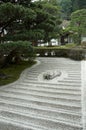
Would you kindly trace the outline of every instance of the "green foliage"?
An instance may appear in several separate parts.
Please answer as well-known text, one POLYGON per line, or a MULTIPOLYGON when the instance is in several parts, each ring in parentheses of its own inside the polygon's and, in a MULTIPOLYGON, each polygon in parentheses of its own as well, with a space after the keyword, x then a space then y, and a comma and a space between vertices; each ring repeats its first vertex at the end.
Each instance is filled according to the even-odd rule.
POLYGON ((76 60, 81 60, 85 59, 85 54, 83 49, 71 49, 69 55, 70 58, 76 60))
POLYGON ((84 9, 82 8, 86 9, 86 0, 81 0, 83 1, 79 0, 79 9, 84 9))
MULTIPOLYGON (((19 0, 16 2, 18 4, 14 4, 15 2, 8 0, 0 5, 0 25, 1 31, 0 33, 4 36, 0 38, 1 41, 6 40, 10 40, 14 41, 19 40, 25 40, 36 41, 42 39, 48 41, 49 41, 52 36, 51 35, 51 31, 53 35, 54 33, 59 31, 58 27, 61 22, 60 19, 59 8, 58 6, 54 4, 50 1, 50 3, 45 1, 40 1, 32 2, 29 0, 26 2, 26 1, 21 1, 19 0), (3 35, 4 31, 5 30, 7 31, 7 35, 3 35), (26 3, 27 3, 27 7, 26 4, 26 3)), ((54 34, 53 36, 55 36, 54 34)))
POLYGON ((81 46, 82 48, 86 49, 86 41, 83 41, 81 44, 81 46))
POLYGON ((78 44, 82 43, 81 42, 81 38, 85 33, 86 35, 86 28, 85 30, 86 26, 86 9, 80 9, 82 10, 78 10, 72 13, 71 18, 71 29, 74 33, 76 35, 74 35, 78 44))
POLYGON ((79 0, 71 0, 72 4, 72 12, 77 11, 75 10, 79 10, 79 2, 78 4, 79 0))
POLYGON ((0 0, 1 3, 5 2, 4 3, 10 2, 16 4, 20 4, 24 6, 29 6, 29 5, 31 2, 31 0, 0 0))
POLYGON ((60 4, 62 8, 62 15, 63 19, 70 19, 70 17, 72 10, 72 4, 71 0, 62 0, 60 4))
POLYGON ((28 35, 30 40, 34 41, 38 41, 39 39, 43 39, 44 37, 44 30, 40 29, 36 29, 32 30, 29 30, 29 31, 28 35))
POLYGON ((33 51, 33 49, 30 42, 26 41, 22 42, 23 41, 18 41, 16 42, 12 42, 1 44, 0 45, 0 52, 2 52, 8 54, 13 50, 15 50, 15 49, 23 54, 23 52, 28 53, 33 51))
POLYGON ((32 47, 30 42, 26 41, 22 42, 23 41, 18 41, 16 42, 12 42, 1 44, 0 45, 0 50, 1 54, 0 52, 1 57, 3 60, 3 62, 1 62, 1 67, 5 67, 9 65, 10 64, 15 64, 13 63, 18 64, 19 64, 20 61, 25 59, 26 57, 28 61, 33 61, 33 60, 35 57, 34 51, 33 47, 32 47))
POLYGON ((5 85, 6 85, 15 81, 18 80, 19 76, 20 78, 20 75, 24 69, 28 68, 35 64, 37 62, 33 62, 23 61, 21 63, 16 65, 14 64, 10 65, 10 67, 3 68, 3 70, 1 67, 0 72, 0 74, 4 74, 6 78, 2 79, 4 78, 0 78, 0 86, 5 85))
POLYGON ((0 25, 3 25, 7 22, 14 22, 12 21, 18 22, 18 20, 22 20, 27 18, 27 19, 31 20, 29 19, 33 19, 34 16, 35 18, 35 14, 33 10, 26 8, 22 7, 24 6, 19 5, 15 5, 11 3, 3 3, 5 4, 1 4, 0 7, 0 25))
POLYGON ((2 41, 7 41, 5 40, 12 41, 19 41, 17 40, 26 41, 24 40, 31 41, 36 41, 40 39, 43 39, 44 37, 44 31, 41 29, 42 30, 38 29, 33 29, 35 30, 30 30, 26 31, 26 29, 24 32, 20 32, 16 34, 11 35, 9 34, 5 35, 7 36, 2 37, 2 41))
POLYGON ((71 13, 77 10, 84 9, 86 9, 86 0, 59 0, 59 3, 62 9, 62 18, 65 19, 70 19, 70 17, 71 13))
POLYGON ((45 57, 63 57, 70 58, 76 60, 81 60, 85 59, 86 51, 85 49, 85 52, 83 48, 79 48, 73 45, 70 46, 68 46, 64 47, 66 46, 62 47, 57 47, 59 48, 55 47, 42 47, 38 48, 40 47, 36 48, 34 49, 36 49, 36 53, 41 55, 38 56, 45 57), (52 55, 52 51, 53 53, 55 55, 52 55), (44 54, 48 53, 47 54, 47 55, 44 54))
MULTIPOLYGON (((30 8, 26 8, 21 5, 15 5, 11 3, 4 3, 0 5, 0 24, 1 32, 0 32, 1 34, 4 33, 4 29, 6 30, 8 34, 13 35, 15 33, 19 32, 20 30, 22 31, 26 28, 27 28, 28 21, 32 22, 36 17, 36 13, 30 8)), ((31 25, 30 23, 30 25, 29 28, 31 25)))
POLYGON ((71 0, 72 2, 72 11, 75 11, 81 9, 85 9, 86 7, 86 0, 71 0))
MULTIPOLYGON (((59 26, 61 22, 60 17, 60 7, 59 9, 58 5, 55 5, 53 4, 49 1, 36 1, 38 2, 34 2, 31 6, 34 11, 35 9, 35 11, 37 15, 36 19, 35 20, 35 26, 32 27, 36 29, 44 30, 43 36, 44 38, 42 39, 46 41, 50 41, 50 40, 52 36, 51 35, 51 31, 53 35, 55 31, 57 34, 58 30, 58 26, 59 26)), ((53 36, 55 36, 54 34, 53 36)))
POLYGON ((83 31, 83 28, 86 27, 86 9, 80 9, 82 10, 78 10, 72 13, 71 18, 71 23, 73 26, 73 23, 76 28, 79 27, 80 27, 81 30, 79 31, 83 31))

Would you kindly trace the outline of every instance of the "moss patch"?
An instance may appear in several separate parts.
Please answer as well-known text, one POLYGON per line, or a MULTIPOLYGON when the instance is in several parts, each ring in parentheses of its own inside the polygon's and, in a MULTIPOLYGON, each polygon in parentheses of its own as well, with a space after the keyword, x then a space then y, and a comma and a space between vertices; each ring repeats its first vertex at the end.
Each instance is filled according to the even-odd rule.
POLYGON ((13 82, 17 80, 19 77, 22 71, 27 68, 30 67, 36 63, 37 62, 28 63, 30 62, 24 61, 23 62, 19 63, 21 64, 15 65, 14 64, 6 68, 2 69, 0 69, 0 73, 4 74, 8 77, 4 79, 2 78, 0 78, 0 86, 8 84, 13 82))

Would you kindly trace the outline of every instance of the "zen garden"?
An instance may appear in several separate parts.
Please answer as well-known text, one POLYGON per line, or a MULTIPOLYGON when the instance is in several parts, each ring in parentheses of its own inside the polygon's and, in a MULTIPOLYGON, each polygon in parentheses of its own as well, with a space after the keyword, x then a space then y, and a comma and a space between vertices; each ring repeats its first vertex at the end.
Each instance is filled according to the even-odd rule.
POLYGON ((0 130, 86 130, 86 0, 0 0, 0 130))

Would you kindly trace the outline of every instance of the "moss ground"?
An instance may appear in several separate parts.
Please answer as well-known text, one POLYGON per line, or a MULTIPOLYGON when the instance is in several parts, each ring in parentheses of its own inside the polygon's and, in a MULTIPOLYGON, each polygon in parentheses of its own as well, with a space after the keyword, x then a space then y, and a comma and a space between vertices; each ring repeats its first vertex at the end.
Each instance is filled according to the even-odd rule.
POLYGON ((0 69, 0 72, 5 74, 10 77, 5 79, 0 78, 0 86, 8 84, 13 82, 17 80, 19 77, 22 71, 27 68, 30 67, 36 63, 37 62, 28 63, 30 62, 24 61, 23 62, 19 63, 21 64, 15 65, 14 64, 6 68, 0 69))

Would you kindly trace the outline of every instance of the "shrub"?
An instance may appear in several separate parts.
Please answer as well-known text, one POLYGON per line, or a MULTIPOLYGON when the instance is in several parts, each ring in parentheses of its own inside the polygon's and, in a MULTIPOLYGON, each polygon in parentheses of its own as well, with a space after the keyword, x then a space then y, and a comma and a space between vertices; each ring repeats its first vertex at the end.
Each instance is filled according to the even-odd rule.
POLYGON ((33 57, 35 57, 34 52, 34 51, 33 47, 32 47, 30 42, 26 41, 19 41, 15 42, 12 42, 0 44, 0 50, 2 58, 4 55, 5 57, 5 58, 3 66, 13 63, 19 63, 19 61, 25 58, 30 57, 28 58, 30 62, 32 59, 33 61, 33 57), (24 58, 21 58, 22 57, 24 58))
POLYGON ((50 47, 52 48, 40 48, 36 49, 36 53, 41 55, 38 56, 43 57, 47 57, 45 56, 50 57, 63 57, 70 58, 76 60, 80 60, 84 59, 86 54, 85 55, 86 51, 86 50, 84 50, 80 48, 80 49, 75 47, 75 48, 70 49, 68 48, 54 48, 50 47), (48 53, 47 54, 47 55, 44 54, 48 53), (52 54, 53 51, 53 56, 52 54))
POLYGON ((86 50, 86 41, 82 41, 81 45, 83 49, 84 47, 86 50))
POLYGON ((69 54, 69 58, 76 60, 83 60, 85 55, 84 56, 84 51, 81 49, 71 49, 69 54))
POLYGON ((68 55, 69 49, 56 49, 55 52, 55 56, 60 57, 68 57, 68 55))

